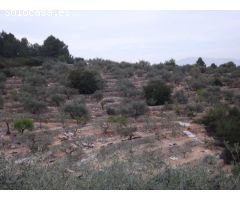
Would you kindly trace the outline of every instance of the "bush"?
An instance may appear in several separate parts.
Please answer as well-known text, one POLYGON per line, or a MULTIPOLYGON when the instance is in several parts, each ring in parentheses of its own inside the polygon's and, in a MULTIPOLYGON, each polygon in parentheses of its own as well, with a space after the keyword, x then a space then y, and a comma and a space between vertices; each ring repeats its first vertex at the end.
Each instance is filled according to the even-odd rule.
POLYGON ((23 131, 27 129, 28 130, 32 130, 34 128, 33 121, 30 119, 21 119, 17 120, 14 124, 14 128, 16 129, 21 133, 25 132, 23 131))
POLYGON ((22 138, 22 140, 29 148, 32 152, 32 153, 41 152, 41 153, 45 152, 49 150, 49 146, 52 144, 53 140, 53 133, 46 131, 42 132, 44 133, 39 134, 32 132, 23 135, 26 136, 22 138))
POLYGON ((138 91, 137 90, 133 84, 133 83, 126 79, 124 79, 120 81, 119 80, 118 85, 119 89, 123 94, 126 97, 133 97, 138 95, 138 91))
POLYGON ((223 86, 223 84, 221 80, 217 78, 216 77, 213 81, 213 85, 218 86, 223 86))
POLYGON ((187 115, 187 116, 192 117, 193 117, 197 114, 195 113, 199 113, 202 112, 204 107, 203 106, 202 104, 198 103, 190 103, 188 104, 187 104, 184 110, 187 115))
POLYGON ((115 106, 109 105, 107 106, 106 107, 106 111, 108 115, 118 115, 119 113, 119 108, 115 106))
POLYGON ((176 103, 183 104, 189 103, 188 102, 188 98, 187 97, 184 93, 184 91, 180 90, 182 91, 177 91, 173 96, 174 101, 176 101, 176 103))
POLYGON ((41 86, 46 85, 46 78, 44 76, 37 74, 28 74, 25 80, 27 84, 31 85, 32 86, 36 86, 34 87, 38 86, 41 86))
POLYGON ((6 82, 6 77, 5 73, 0 72, 0 82, 6 82))
POLYGON ((120 113, 123 115, 135 117, 137 117, 141 115, 144 115, 147 111, 148 109, 146 103, 144 101, 140 101, 135 100, 128 102, 123 102, 123 104, 120 109, 120 113))
POLYGON ((119 134, 120 134, 125 137, 128 137, 129 140, 133 140, 132 139, 134 135, 133 133, 138 129, 135 127, 124 127, 119 130, 119 134))
POLYGON ((46 103, 42 101, 35 98, 29 96, 25 96, 22 101, 24 109, 28 111, 33 114, 38 114, 46 110, 47 108, 47 107, 46 103))
POLYGON ((65 95, 61 94, 55 94, 51 96, 51 101, 55 106, 59 107, 65 100, 65 95))
POLYGON ((98 100, 98 102, 102 100, 103 98, 103 92, 100 90, 98 90, 94 92, 93 96, 94 100, 95 98, 97 102, 98 100))
POLYGON ((119 115, 115 116, 110 116, 107 121, 109 122, 107 123, 115 124, 117 127, 117 129, 124 127, 126 127, 128 122, 128 119, 126 117, 119 115))
POLYGON ((196 90, 194 91, 204 88, 206 88, 208 84, 208 80, 205 79, 200 77, 195 77, 191 79, 189 85, 190 83, 190 88, 191 86, 192 90, 196 90))
POLYGON ((0 97, 0 109, 3 109, 4 101, 1 95, 0 97))
POLYGON ((84 102, 78 101, 70 101, 72 102, 67 102, 64 107, 63 109, 65 113, 69 114, 71 118, 77 120, 82 117, 87 118, 88 118, 89 114, 89 112, 86 107, 83 103, 84 102))
POLYGON ((71 72, 70 73, 68 77, 70 87, 77 89, 78 89, 79 93, 82 94, 91 94, 95 92, 96 90, 100 90, 102 88, 103 84, 101 77, 96 72, 84 70, 75 70, 71 72))
POLYGON ((143 88, 147 104, 151 106, 159 105, 163 105, 166 102, 170 100, 171 91, 170 87, 169 87, 162 82, 157 80, 153 80, 148 83, 148 85, 143 88))
MULTIPOLYGON (((210 130, 211 134, 221 141, 223 144, 223 142, 227 142, 230 146, 231 147, 237 145, 235 144, 240 144, 240 111, 236 108, 230 108, 222 106, 217 106, 213 108, 212 108, 203 119, 202 122, 206 125, 207 125, 210 130)), ((230 148, 226 148, 225 153, 226 158, 228 161, 233 158, 229 153, 229 149, 232 149, 230 148)), ((238 161, 240 161, 240 157, 239 156, 238 161)))

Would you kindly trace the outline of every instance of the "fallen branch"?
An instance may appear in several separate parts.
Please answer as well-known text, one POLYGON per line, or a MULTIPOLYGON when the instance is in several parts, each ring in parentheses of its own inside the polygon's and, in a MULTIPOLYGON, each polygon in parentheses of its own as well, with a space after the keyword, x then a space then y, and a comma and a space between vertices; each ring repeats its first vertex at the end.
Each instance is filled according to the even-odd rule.
POLYGON ((136 139, 142 138, 142 136, 135 136, 130 138, 124 139, 121 141, 126 141, 136 139))

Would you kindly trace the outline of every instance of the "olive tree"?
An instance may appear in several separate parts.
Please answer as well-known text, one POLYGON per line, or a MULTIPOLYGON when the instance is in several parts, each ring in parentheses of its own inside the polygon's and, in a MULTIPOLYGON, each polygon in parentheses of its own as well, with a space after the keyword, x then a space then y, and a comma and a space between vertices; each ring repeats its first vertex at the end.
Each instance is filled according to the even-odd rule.
MULTIPOLYGON (((64 113, 68 114, 72 119, 76 120, 77 126, 81 126, 80 127, 86 124, 86 123, 89 119, 89 112, 87 108, 83 102, 82 101, 78 101, 74 100, 76 101, 71 101, 66 103, 63 108, 64 113)), ((77 130, 76 128, 75 132, 75 134, 77 130)))
POLYGON ((32 130, 34 127, 33 121, 30 119, 18 119, 14 124, 14 128, 16 129, 21 133, 25 132, 23 131, 26 130, 32 130))

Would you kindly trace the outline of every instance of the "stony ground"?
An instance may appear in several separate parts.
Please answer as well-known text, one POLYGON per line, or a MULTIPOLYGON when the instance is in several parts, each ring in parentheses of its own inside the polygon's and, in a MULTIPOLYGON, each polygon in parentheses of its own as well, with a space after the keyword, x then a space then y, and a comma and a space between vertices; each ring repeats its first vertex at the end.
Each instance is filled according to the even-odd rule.
MULTIPOLYGON (((214 144, 213 138, 208 136, 204 127, 198 124, 193 123, 190 118, 177 116, 173 111, 164 110, 162 106, 149 107, 147 115, 135 119, 131 119, 131 123, 137 127, 137 131, 134 133, 135 139, 131 140, 121 137, 110 130, 108 134, 103 134, 99 125, 101 121, 107 118, 106 110, 102 110, 101 104, 89 96, 84 96, 86 104, 91 114, 91 120, 83 127, 78 129, 76 134, 63 128, 61 123, 56 117, 58 110, 54 107, 49 107, 47 115, 53 117, 47 122, 42 122, 40 129, 40 124, 35 119, 35 128, 34 133, 44 137, 51 133, 53 136, 53 140, 48 146, 48 150, 42 150, 42 152, 32 153, 28 146, 23 142, 19 142, 13 134, 9 136, 5 135, 6 128, 4 123, 1 124, 0 133, 2 144, 0 151, 7 156, 18 158, 18 162, 22 162, 33 159, 41 160, 45 163, 53 162, 67 155, 74 154, 78 162, 82 162, 91 159, 100 152, 111 152, 118 151, 131 146, 131 150, 138 154, 144 154, 144 152, 153 152, 159 154, 163 157, 166 164, 173 166, 182 165, 202 158, 207 155, 215 156, 222 164, 220 157, 221 149, 217 148, 214 144), (190 131, 193 135, 189 136, 183 131, 190 131)), ((3 110, 14 113, 22 113, 22 108, 18 101, 14 101, 13 93, 18 91, 22 83, 21 79, 17 77, 13 77, 7 79, 6 86, 7 93, 4 96, 5 104, 3 110)), ((110 99, 117 104, 124 98, 117 88, 117 80, 111 73, 106 73, 102 75, 106 83, 104 90, 104 100, 110 99)), ((146 81, 143 77, 134 76, 131 80, 138 89, 142 87, 146 81)), ((66 124, 70 128, 75 126, 75 122, 70 120, 66 124)), ((178 89, 183 87, 180 85, 178 89)))

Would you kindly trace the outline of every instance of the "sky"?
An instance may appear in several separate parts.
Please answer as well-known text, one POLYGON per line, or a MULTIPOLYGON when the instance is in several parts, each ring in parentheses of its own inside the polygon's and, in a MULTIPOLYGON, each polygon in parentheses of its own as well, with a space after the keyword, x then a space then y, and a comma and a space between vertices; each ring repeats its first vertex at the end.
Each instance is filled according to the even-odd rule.
POLYGON ((69 11, 67 15, 63 16, 42 17, 36 16, 6 16, 6 11, 0 11, 0 30, 13 33, 18 38, 26 37, 32 43, 36 42, 40 44, 50 35, 56 36, 67 44, 72 55, 76 57, 91 58, 100 58, 109 59, 117 61, 124 61, 135 62, 141 60, 146 60, 152 63, 158 63, 173 58, 177 60, 193 57, 228 58, 240 59, 240 11, 69 11))

